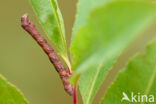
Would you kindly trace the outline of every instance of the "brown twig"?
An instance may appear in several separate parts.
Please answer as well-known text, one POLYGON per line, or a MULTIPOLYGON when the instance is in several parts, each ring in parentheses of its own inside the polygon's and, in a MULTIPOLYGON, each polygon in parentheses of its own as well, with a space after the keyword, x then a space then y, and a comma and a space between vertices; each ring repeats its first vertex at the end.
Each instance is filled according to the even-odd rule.
POLYGON ((73 86, 69 83, 68 79, 69 79, 70 74, 66 69, 63 64, 60 60, 56 53, 54 51, 44 38, 42 37, 35 27, 36 26, 32 23, 30 21, 27 14, 26 13, 23 17, 22 15, 21 22, 21 26, 34 38, 44 51, 48 56, 51 62, 54 66, 57 72, 58 72, 61 79, 63 83, 64 87, 64 88, 68 94, 72 96, 73 94, 73 86))

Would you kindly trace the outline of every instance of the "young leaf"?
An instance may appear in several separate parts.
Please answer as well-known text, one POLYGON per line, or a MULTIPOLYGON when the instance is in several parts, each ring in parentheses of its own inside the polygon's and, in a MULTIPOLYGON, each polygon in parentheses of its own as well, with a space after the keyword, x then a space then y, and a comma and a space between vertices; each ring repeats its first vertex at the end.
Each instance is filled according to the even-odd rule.
POLYGON ((58 47, 60 54, 64 60, 65 60, 69 67, 70 67, 70 66, 67 55, 67 49, 65 37, 65 32, 63 19, 60 11, 58 7, 57 0, 30 0, 36 14, 39 19, 40 22, 46 32, 48 36, 55 44, 58 47))
MULTIPOLYGON (((126 67, 121 71, 116 79, 112 85, 108 90, 104 98, 101 103, 102 104, 126 104, 130 103, 130 102, 134 104, 135 103, 134 99, 132 102, 131 96, 132 92, 135 96, 136 94, 136 98, 135 98, 138 103, 136 104, 145 104, 145 101, 149 103, 149 97, 151 98, 150 101, 152 101, 152 97, 148 95, 151 95, 156 96, 156 57, 156 41, 149 45, 148 44, 147 50, 145 55, 138 55, 130 61, 126 67), (142 99, 141 95, 146 95, 148 98, 148 99, 142 99), (125 100, 121 98, 125 98, 126 95, 127 97, 127 99, 125 100), (141 97, 138 99, 139 95, 141 97), (144 102, 142 101, 144 100, 144 102)), ((150 103, 152 104, 152 102, 150 103)))
POLYGON ((120 54, 129 44, 131 42, 139 36, 139 34, 153 22, 156 16, 156 4, 150 2, 140 1, 113 1, 115 2, 108 3, 94 10, 91 14, 88 19, 88 24, 80 29, 75 39, 72 44, 71 49, 71 51, 73 55, 73 69, 75 69, 75 72, 72 81, 75 82, 76 78, 82 73, 79 83, 80 88, 80 92, 81 92, 84 104, 91 104, 92 100, 100 86, 107 73, 109 70, 113 65, 113 64, 120 54))
POLYGON ((15 86, 12 85, 5 79, 0 75, 0 104, 28 104, 28 103, 24 97, 15 87, 15 86))

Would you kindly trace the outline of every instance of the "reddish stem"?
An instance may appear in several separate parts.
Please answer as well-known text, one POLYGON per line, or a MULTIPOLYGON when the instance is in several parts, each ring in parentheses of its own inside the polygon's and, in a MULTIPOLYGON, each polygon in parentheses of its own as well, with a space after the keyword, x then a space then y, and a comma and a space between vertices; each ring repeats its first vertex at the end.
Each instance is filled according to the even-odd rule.
POLYGON ((77 99, 77 85, 75 85, 74 89, 73 102, 74 104, 78 104, 77 99))

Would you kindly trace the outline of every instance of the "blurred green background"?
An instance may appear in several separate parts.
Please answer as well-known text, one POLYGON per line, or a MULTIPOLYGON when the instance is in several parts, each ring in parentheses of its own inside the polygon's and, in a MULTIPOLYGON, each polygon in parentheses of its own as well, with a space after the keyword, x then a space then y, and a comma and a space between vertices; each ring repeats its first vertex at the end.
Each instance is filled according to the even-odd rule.
MULTIPOLYGON (((23 92, 25 96, 31 104, 72 104, 72 97, 68 96, 64 90, 60 79, 57 73, 48 59, 46 55, 33 39, 20 27, 20 18, 24 13, 28 13, 32 21, 36 24, 39 31, 46 37, 33 12, 29 0, 1 0, 0 3, 0 74, 6 77, 9 81, 15 85, 23 92)), ((146 30, 142 32, 142 36, 134 41, 125 51, 119 58, 113 69, 107 77, 102 86, 93 104, 97 104, 97 101, 99 101, 114 78, 116 74, 125 64, 129 58, 137 52, 142 51, 143 53, 145 44, 156 36, 156 23, 152 23, 154 24, 146 30)), ((59 4, 62 12, 65 23, 68 44, 69 45, 72 28, 74 21, 76 8, 76 4, 77 0, 59 0, 59 4)), ((79 97, 80 101, 81 101, 80 95, 79 97)), ((52 43, 49 41, 50 45, 52 43)), ((78 103, 82 104, 82 102, 78 103)))
MULTIPOLYGON (((62 84, 62 83, 57 73, 46 55, 34 40, 21 28, 20 23, 20 18, 24 13, 28 13, 30 17, 30 18, 37 26, 37 27, 44 36, 46 36, 40 26, 29 2, 29 0, 0 0, 0 74, 1 74, 20 89, 31 104, 72 104, 72 97, 68 96, 64 90, 62 84)), ((69 37, 71 33, 71 28, 73 24, 76 4, 76 0, 59 0, 59 3, 65 20, 66 26, 66 31, 68 35, 69 37)), ((68 38, 68 42, 69 44, 69 40, 68 38)))

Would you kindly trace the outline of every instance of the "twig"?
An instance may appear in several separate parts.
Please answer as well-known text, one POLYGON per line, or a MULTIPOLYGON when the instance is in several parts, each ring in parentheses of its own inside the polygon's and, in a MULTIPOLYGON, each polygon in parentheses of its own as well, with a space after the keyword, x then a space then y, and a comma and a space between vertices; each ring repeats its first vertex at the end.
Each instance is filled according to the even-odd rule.
POLYGON ((64 88, 69 95, 73 96, 73 91, 74 93, 73 87, 69 82, 68 80, 70 75, 70 74, 66 69, 63 64, 60 60, 59 58, 52 48, 47 42, 40 34, 35 27, 36 26, 32 23, 30 21, 27 14, 26 13, 23 17, 22 15, 21 22, 21 26, 34 38, 44 51, 48 56, 51 62, 54 66, 60 77, 63 83, 64 87, 64 88))

